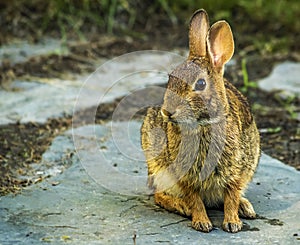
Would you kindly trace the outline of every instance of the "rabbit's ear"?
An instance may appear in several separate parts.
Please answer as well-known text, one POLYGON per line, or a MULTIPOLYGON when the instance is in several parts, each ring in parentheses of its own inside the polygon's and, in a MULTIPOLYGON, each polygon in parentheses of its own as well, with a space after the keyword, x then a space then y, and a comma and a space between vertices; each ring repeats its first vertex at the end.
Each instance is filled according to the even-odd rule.
POLYGON ((222 70, 224 66, 231 58, 234 52, 234 44, 233 35, 231 29, 229 25, 226 21, 219 21, 212 25, 212 26, 209 31, 207 39, 208 50, 210 58, 214 66, 222 70))
POLYGON ((189 30, 189 58, 198 57, 205 57, 206 55, 206 38, 209 27, 209 23, 208 16, 205 10, 201 9, 195 12, 192 17, 190 21, 189 30))

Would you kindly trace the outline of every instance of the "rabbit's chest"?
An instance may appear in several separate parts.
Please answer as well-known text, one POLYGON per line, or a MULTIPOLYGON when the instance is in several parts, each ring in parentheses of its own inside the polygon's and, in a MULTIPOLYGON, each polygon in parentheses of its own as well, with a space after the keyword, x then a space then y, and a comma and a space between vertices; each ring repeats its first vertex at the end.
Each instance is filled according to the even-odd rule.
POLYGON ((194 188, 199 191, 200 195, 206 202, 214 204, 219 199, 223 200, 224 194, 224 190, 226 186, 226 180, 222 174, 215 172, 217 171, 212 171, 212 173, 204 180, 199 180, 199 182, 195 183, 194 188))
POLYGON ((204 179, 202 179, 201 175, 198 171, 195 175, 195 173, 189 173, 183 178, 181 180, 179 184, 181 188, 179 189, 184 190, 188 188, 193 191, 198 192, 205 204, 206 205, 212 207, 217 205, 223 202, 224 198, 224 191, 226 187, 226 180, 222 174, 222 173, 214 171, 213 171, 204 179))

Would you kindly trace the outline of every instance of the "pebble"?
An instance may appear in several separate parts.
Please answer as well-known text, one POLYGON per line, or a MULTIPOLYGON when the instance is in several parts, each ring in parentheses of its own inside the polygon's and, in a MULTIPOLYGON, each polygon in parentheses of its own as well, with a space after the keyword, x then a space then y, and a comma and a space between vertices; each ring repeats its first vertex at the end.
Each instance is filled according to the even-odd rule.
POLYGON ((259 88, 266 91, 271 92, 277 91, 280 97, 284 99, 288 99, 290 97, 295 96, 300 97, 300 63, 286 61, 275 66, 273 70, 268 77, 265 78, 258 81, 259 88))

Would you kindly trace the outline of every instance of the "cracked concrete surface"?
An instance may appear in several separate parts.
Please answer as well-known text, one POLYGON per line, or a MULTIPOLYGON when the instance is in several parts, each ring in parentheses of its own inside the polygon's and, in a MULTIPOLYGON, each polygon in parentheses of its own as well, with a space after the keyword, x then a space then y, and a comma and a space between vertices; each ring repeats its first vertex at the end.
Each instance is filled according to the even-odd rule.
MULTIPOLYGON (((68 147, 61 147, 69 144, 72 134, 71 130, 60 136, 59 140, 54 140, 52 146, 44 156, 51 155, 55 158, 68 157, 72 163, 63 173, 47 178, 42 182, 31 186, 20 194, 1 197, 0 204, 0 244, 41 244, 45 243, 60 244, 135 244, 159 244, 293 244, 299 243, 300 231, 299 217, 300 203, 300 173, 278 161, 265 155, 262 156, 259 167, 246 195, 252 202, 260 218, 253 220, 244 220, 244 230, 236 234, 230 234, 222 231, 221 227, 223 212, 209 209, 208 213, 211 218, 215 228, 211 233, 206 234, 193 230, 190 226, 190 220, 181 216, 165 211, 154 204, 153 198, 145 193, 135 193, 135 187, 130 185, 126 191, 131 190, 133 195, 124 195, 122 188, 119 193, 106 188, 113 186, 121 186, 117 182, 122 180, 108 177, 104 180, 112 183, 103 183, 104 179, 97 179, 100 175, 93 175, 84 162, 86 159, 79 155, 69 153, 75 150, 68 147)), ((139 157, 129 158, 124 162, 124 156, 111 139, 110 123, 103 125, 88 125, 74 130, 74 134, 81 135, 85 141, 98 139, 102 145, 98 149, 98 155, 106 145, 106 159, 114 159, 114 162, 98 163, 98 165, 106 164, 108 168, 106 175, 113 174, 114 165, 108 164, 118 164, 120 172, 127 171, 127 178, 139 175, 141 179, 146 179, 146 165, 139 157), (131 166, 139 165, 139 172, 132 172, 131 166)), ((116 123, 115 127, 123 128, 128 126, 137 129, 130 131, 135 144, 139 145, 139 127, 141 122, 124 122, 116 123)), ((79 150, 93 153, 95 149, 90 148, 91 144, 87 144, 79 150)), ((97 171, 97 166, 93 167, 92 171, 97 171)), ((125 136, 128 131, 122 130, 125 136)))

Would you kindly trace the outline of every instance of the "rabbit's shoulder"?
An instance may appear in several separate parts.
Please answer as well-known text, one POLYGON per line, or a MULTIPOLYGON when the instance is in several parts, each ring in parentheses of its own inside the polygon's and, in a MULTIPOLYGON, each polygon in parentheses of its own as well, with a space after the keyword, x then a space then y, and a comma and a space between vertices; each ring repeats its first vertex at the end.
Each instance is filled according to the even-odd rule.
POLYGON ((246 97, 231 83, 228 80, 224 79, 224 82, 226 90, 227 97, 231 113, 237 116, 241 121, 243 125, 248 126, 252 124, 254 120, 249 103, 246 97))

